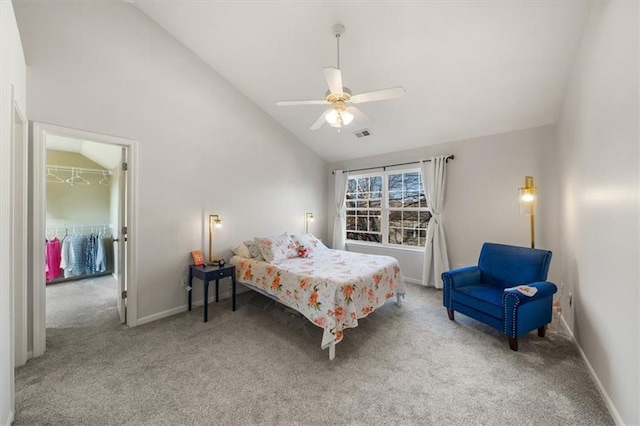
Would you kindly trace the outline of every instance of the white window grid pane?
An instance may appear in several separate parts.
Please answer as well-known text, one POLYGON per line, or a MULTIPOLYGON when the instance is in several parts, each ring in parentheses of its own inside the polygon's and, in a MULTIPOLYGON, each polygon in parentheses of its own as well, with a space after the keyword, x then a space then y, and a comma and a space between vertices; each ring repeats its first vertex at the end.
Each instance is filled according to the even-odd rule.
MULTIPOLYGON (((374 235, 380 237, 381 245, 407 245, 424 247, 424 237, 427 223, 423 219, 422 214, 430 211, 425 205, 425 202, 422 179, 418 169, 411 170, 382 172, 349 177, 350 180, 359 187, 349 200, 357 206, 359 204, 363 207, 348 208, 354 213, 356 220, 361 219, 363 229, 347 230, 352 235, 374 235), (389 217, 391 212, 399 212, 401 216, 405 212, 418 212, 417 224, 415 214, 411 215, 411 225, 407 224, 402 220, 390 224, 389 217), (397 191, 390 193, 396 195, 399 206, 389 206, 390 198, 389 181, 391 176, 400 181, 396 187, 397 191), (390 229, 396 229, 400 244, 390 239, 390 229), (376 225, 380 225, 380 231, 371 231, 371 218, 377 218, 376 225), (412 202, 412 207, 401 207, 409 198, 412 202), (369 214, 366 210, 374 210, 376 214, 369 214), (411 241, 406 241, 407 234, 411 236, 411 241), (368 203, 357 203, 360 201, 368 203)), ((371 239, 363 238, 367 241, 371 239)))

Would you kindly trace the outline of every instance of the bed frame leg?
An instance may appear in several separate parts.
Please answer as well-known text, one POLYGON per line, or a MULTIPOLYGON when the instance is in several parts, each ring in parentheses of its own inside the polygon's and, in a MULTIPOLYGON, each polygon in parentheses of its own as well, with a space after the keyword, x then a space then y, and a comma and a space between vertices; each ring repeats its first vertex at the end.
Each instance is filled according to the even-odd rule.
POLYGON ((335 342, 331 342, 329 346, 329 360, 334 360, 335 358, 335 342))
POLYGON ((402 304, 401 299, 402 295, 400 293, 396 293, 397 305, 401 306, 400 305, 402 304))

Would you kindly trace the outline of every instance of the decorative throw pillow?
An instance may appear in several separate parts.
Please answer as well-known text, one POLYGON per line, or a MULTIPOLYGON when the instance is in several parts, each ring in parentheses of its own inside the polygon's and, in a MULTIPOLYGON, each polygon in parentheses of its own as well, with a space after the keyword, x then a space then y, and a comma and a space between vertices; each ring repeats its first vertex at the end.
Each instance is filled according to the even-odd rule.
POLYGON ((298 257, 297 245, 287 233, 269 237, 255 238, 256 243, 259 248, 266 262, 273 262, 286 259, 298 257))
POLYGON ((231 249, 234 254, 245 258, 251 258, 252 256, 249 250, 245 244, 241 242, 241 244, 231 249))
POLYGON ((312 234, 308 233, 307 234, 291 235, 292 238, 297 245, 306 248, 308 257, 312 257, 315 253, 327 250, 329 250, 319 239, 312 234))
POLYGON ((250 257, 257 258, 255 259, 260 260, 264 261, 264 257, 263 257, 261 252, 256 243, 255 240, 245 240, 247 241, 243 241, 243 243, 248 249, 250 253, 250 257))

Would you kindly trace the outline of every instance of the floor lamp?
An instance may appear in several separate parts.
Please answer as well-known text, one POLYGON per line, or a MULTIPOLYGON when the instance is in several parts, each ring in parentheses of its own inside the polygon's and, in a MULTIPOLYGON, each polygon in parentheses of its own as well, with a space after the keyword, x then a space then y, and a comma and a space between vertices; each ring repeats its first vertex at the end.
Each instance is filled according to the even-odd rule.
POLYGON ((537 197, 533 176, 525 176, 524 187, 519 189, 520 214, 530 216, 531 247, 531 248, 535 248, 535 213, 537 197))

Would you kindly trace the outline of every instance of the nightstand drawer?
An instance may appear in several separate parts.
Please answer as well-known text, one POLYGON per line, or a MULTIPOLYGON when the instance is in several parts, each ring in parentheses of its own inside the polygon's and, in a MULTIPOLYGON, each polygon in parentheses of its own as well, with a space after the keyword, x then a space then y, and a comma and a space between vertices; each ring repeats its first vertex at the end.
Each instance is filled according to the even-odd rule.
POLYGON ((231 276, 231 270, 222 270, 218 271, 214 271, 207 274, 207 278, 212 279, 217 279, 231 276))

